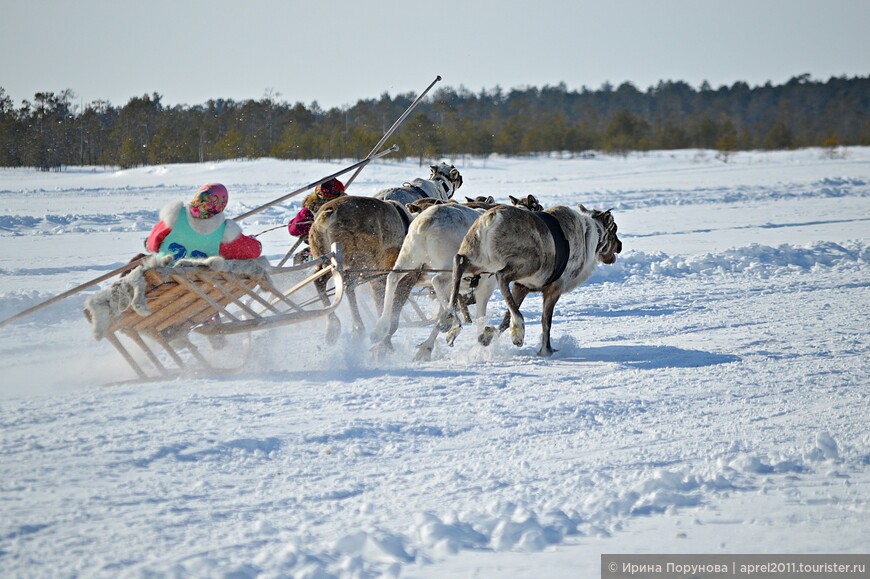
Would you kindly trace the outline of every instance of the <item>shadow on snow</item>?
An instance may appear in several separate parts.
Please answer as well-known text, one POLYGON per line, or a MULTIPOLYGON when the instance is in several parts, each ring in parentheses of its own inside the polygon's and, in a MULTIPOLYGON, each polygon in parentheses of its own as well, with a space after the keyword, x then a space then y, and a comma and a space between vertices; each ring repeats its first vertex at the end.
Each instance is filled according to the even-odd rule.
POLYGON ((585 362, 612 362, 639 369, 686 368, 695 368, 735 362, 740 360, 739 356, 684 349, 670 346, 654 346, 630 345, 628 346, 605 346, 579 349, 575 354, 563 359, 568 361, 585 362))

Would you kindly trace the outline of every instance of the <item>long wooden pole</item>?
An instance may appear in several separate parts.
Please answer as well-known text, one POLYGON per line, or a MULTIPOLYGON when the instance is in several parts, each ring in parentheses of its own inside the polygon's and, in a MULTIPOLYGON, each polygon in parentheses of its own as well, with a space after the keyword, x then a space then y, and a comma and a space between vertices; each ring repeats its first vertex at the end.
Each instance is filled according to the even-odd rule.
POLYGON ((117 275, 133 269, 139 265, 148 256, 143 256, 113 270, 51 298, 0 322, 0 328, 8 324, 24 317, 86 289, 117 275))
POLYGON ((304 237, 299 237, 295 244, 291 248, 279 262, 276 267, 282 267, 289 259, 296 249, 300 246, 303 241, 304 237))
MULTIPOLYGON (((437 75, 436 77, 429 85, 394 123, 372 150, 369 154, 369 157, 377 153, 386 141, 395 131, 407 117, 413 111, 435 84, 441 80, 441 76, 437 75)), ((345 189, 352 183, 359 174, 363 168, 361 165, 345 184, 345 189)))
MULTIPOLYGON (((415 100, 392 125, 368 154, 366 159, 372 158, 377 155, 381 147, 422 100, 435 84, 441 80, 441 76, 439 74, 433 81, 415 100)), ((293 246, 278 263, 278 268, 285 264, 304 239, 300 237, 298 241, 293 246)), ((345 190, 354 181, 364 167, 362 164, 349 179, 345 182, 345 190)))
POLYGON ((398 145, 393 146, 368 157, 341 170, 296 190, 268 203, 253 209, 233 219, 239 221, 258 213, 268 208, 278 204, 294 196, 298 195, 332 179, 356 169, 360 170, 365 165, 374 160, 378 159, 398 150, 398 145))

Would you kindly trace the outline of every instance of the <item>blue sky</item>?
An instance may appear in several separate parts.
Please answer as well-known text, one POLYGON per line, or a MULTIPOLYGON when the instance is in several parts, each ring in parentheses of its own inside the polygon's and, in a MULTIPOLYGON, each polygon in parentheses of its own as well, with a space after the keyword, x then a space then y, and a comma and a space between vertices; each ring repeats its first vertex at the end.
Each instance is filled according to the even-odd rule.
POLYGON ((389 93, 418 93, 440 73, 441 85, 472 90, 565 84, 570 90, 632 81, 641 91, 661 80, 683 80, 696 87, 706 80, 714 87, 743 80, 753 86, 770 81, 776 85, 805 72, 815 79, 870 74, 870 3, 866 0, 442 0, 438 2, 317 0, 301 1, 154 0, 131 2, 124 0, 0 0, 0 85, 16 104, 38 92, 72 89, 82 103, 103 99, 122 106, 132 97, 158 92, 166 104, 201 104, 212 98, 261 99, 269 90, 279 100, 334 107, 389 93))

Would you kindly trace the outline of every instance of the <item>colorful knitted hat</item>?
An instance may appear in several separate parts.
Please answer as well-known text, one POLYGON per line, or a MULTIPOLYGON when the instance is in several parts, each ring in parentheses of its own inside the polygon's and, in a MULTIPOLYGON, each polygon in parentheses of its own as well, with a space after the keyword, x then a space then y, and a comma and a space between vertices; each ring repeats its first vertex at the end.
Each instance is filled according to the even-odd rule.
POLYGON ((341 196, 345 190, 344 186, 338 179, 334 178, 321 184, 316 186, 315 192, 318 197, 322 199, 332 199, 341 196))
POLYGON ((221 184, 215 183, 211 183, 202 186, 195 195, 189 206, 190 213, 194 218, 201 219, 208 219, 222 212, 225 208, 228 202, 228 193, 226 187, 221 184))

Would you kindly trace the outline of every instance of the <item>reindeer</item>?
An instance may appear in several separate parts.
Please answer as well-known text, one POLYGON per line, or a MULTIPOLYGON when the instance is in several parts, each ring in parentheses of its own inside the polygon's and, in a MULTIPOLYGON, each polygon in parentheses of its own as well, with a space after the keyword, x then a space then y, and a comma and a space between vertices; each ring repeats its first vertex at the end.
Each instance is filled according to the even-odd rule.
MULTIPOLYGON (((435 295, 439 301, 439 310, 432 333, 426 341, 419 345, 416 360, 426 360, 430 358, 438 332, 448 330, 452 325, 452 311, 448 308, 452 277, 450 271, 452 260, 466 233, 472 224, 484 211, 455 203, 432 205, 416 217, 410 228, 394 266, 394 271, 387 276, 383 310, 370 339, 382 350, 392 349, 391 337, 397 329, 401 310, 408 298, 412 289, 422 279, 424 268, 443 269, 430 278, 435 295)), ((486 301, 478 303, 478 313, 482 307, 485 315, 486 301)), ((485 292, 487 282, 478 285, 478 291, 485 292)))
MULTIPOLYGON (((393 201, 385 201, 369 197, 343 196, 326 203, 317 213, 309 233, 312 258, 317 258, 329 252, 332 243, 338 242, 341 247, 345 272, 346 293, 352 314, 354 335, 365 332, 356 296, 355 287, 367 281, 367 276, 372 276, 370 281, 379 315, 383 304, 385 277, 379 273, 388 271, 393 267, 413 216, 403 204, 393 201)), ((340 336, 341 325, 337 316, 333 312, 328 320, 327 341, 333 344, 340 336)), ((322 301, 328 305, 329 299, 326 293, 326 278, 317 281, 317 289, 322 301)))
POLYGON ((438 205, 457 202, 453 200, 445 200, 430 198, 422 198, 405 204, 406 208, 414 215, 421 213, 433 205, 438 205))
MULTIPOLYGON (((450 308, 454 311, 454 326, 448 331, 448 343, 452 345, 461 328, 457 312, 461 285, 468 275, 482 279, 493 273, 509 311, 498 330, 502 332, 509 327, 512 341, 517 347, 523 345, 525 334, 524 320, 519 308, 529 292, 538 291, 543 292, 542 341, 538 354, 547 357, 555 351, 551 346, 550 332, 554 308, 561 295, 574 289, 590 277, 598 263, 614 264, 623 246, 617 235, 617 227, 610 211, 588 210, 579 204, 579 212, 569 207, 557 206, 542 212, 531 212, 508 206, 499 206, 489 210, 476 220, 465 236, 453 262, 450 308)), ((495 327, 478 325, 478 341, 485 346, 490 343, 496 332, 495 327)), ((488 296, 477 296, 478 301, 488 296)))
POLYGON ((444 201, 451 199, 455 191, 462 185, 463 181, 461 174, 454 166, 442 162, 438 165, 430 165, 431 174, 428 180, 417 178, 405 183, 400 187, 388 188, 377 193, 374 197, 379 199, 396 201, 403 204, 426 198, 438 199, 444 201))
MULTIPOLYGON (((433 329, 428 338, 418 346, 416 360, 430 360, 438 333, 448 331, 453 325, 453 311, 450 307, 450 294, 452 287, 452 262, 466 234, 476 219, 489 209, 496 206, 495 200, 490 197, 467 198, 467 204, 443 203, 430 206, 420 213, 411 224, 392 272, 387 277, 383 311, 370 337, 378 352, 391 349, 391 337, 397 331, 401 310, 415 285, 419 283, 424 274, 423 269, 437 269, 430 281, 439 303, 439 309, 433 329)), ((488 299, 494 288, 495 280, 490 276, 483 277, 471 287, 467 283, 463 288, 466 303, 476 303, 475 316, 476 320, 485 320, 488 299)), ((532 194, 522 199, 511 197, 511 201, 518 207, 533 208, 541 207, 538 201, 532 194)))
MULTIPOLYGON (((373 197, 343 197, 325 204, 317 213, 309 233, 312 259, 327 253, 332 242, 340 242, 347 274, 345 281, 348 301, 353 319, 353 332, 358 335, 365 331, 356 297, 355 287, 365 281, 362 271, 368 270, 379 316, 383 305, 385 277, 377 274, 392 268, 414 215, 405 205, 413 201, 429 197, 447 201, 462 184, 462 176, 453 165, 430 165, 431 173, 429 180, 416 178, 402 186, 382 190, 373 197)), ((341 331, 341 323, 336 315, 330 315, 326 341, 336 341, 341 331)), ((329 303, 323 279, 317 287, 322 301, 329 303)))
MULTIPOLYGON (((448 200, 462 183, 461 173, 454 167, 442 163, 432 167, 430 180, 415 179, 403 186, 383 190, 371 198, 350 196, 338 198, 324 205, 317 213, 309 233, 312 258, 316 258, 328 252, 332 243, 337 242, 341 244, 344 263, 347 272, 345 285, 353 319, 353 334, 365 332, 356 297, 355 287, 364 282, 364 275, 371 275, 371 284, 379 316, 382 309, 386 276, 380 274, 392 268, 414 215, 404 204, 427 197, 448 200)), ((326 340, 333 342, 339 337, 341 325, 337 316, 330 315, 326 340)), ((322 301, 329 303, 324 278, 317 287, 322 301)))

